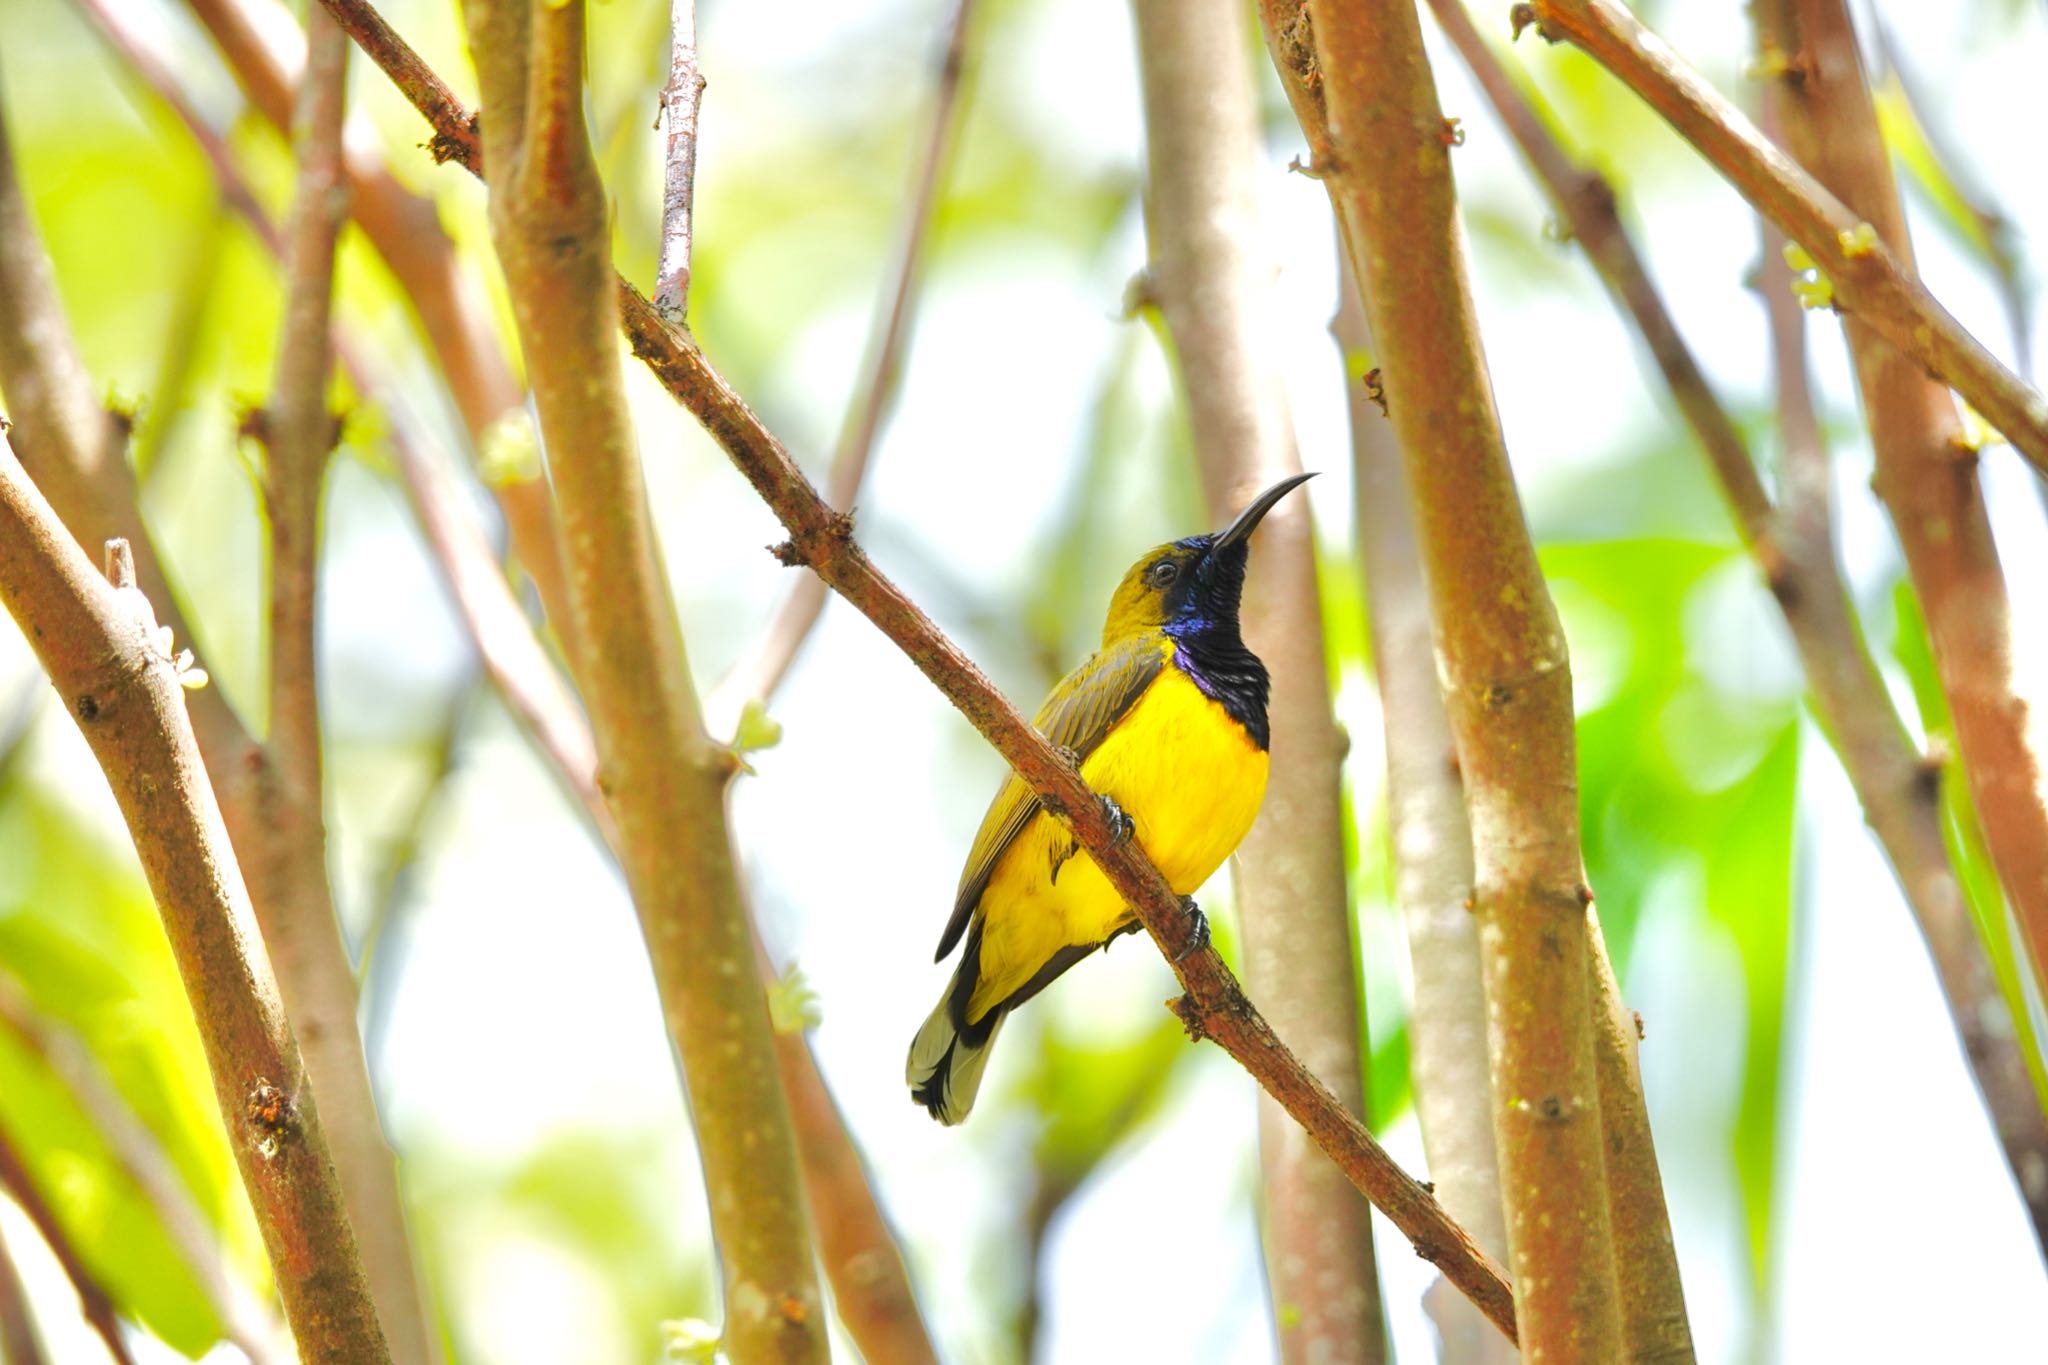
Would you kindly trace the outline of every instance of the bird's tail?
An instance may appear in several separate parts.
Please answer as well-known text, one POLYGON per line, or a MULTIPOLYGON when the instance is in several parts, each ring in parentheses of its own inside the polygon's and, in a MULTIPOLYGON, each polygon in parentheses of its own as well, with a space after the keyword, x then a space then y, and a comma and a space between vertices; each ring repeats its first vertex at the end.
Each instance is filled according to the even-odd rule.
POLYGON ((954 992, 950 989, 915 1036, 909 1051, 906 1074, 915 1101, 924 1105, 935 1119, 949 1126, 962 1122, 973 1105, 991 1049, 1006 1010, 972 1025, 965 1036, 952 1020, 951 1007, 954 992))

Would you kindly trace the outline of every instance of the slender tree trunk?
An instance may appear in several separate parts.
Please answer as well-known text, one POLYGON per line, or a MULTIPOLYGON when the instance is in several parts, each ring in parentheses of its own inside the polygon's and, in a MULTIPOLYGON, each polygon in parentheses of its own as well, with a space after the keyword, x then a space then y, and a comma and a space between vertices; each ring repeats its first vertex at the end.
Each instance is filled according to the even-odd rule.
MULTIPOLYGON (((1492 1257, 1507 1260, 1507 1239, 1495 1137, 1478 923, 1470 902, 1474 878, 1471 837, 1453 740, 1437 675, 1428 603, 1399 446, 1391 424, 1361 382, 1372 350, 1362 304, 1347 264, 1340 261, 1340 293, 1333 331, 1343 353, 1352 445, 1357 527, 1385 737, 1389 834, 1412 968, 1412 1000, 1408 1024, 1412 1085, 1431 1178, 1439 1201, 1492 1257)), ((1510 1365, 1519 1355, 1469 1303, 1440 1283, 1427 1298, 1442 1341, 1444 1365, 1510 1365)))
MULTIPOLYGON (((1191 419, 1194 447, 1212 513, 1220 526, 1253 494, 1300 467, 1278 374, 1264 358, 1268 284, 1257 229, 1258 120, 1247 17, 1232 0, 1135 0, 1146 112, 1151 293, 1165 318, 1191 419)), ((1271 671, 1271 773, 1262 816, 1238 854, 1237 867, 1247 980, 1275 1027, 1350 1111, 1364 1118, 1363 1000, 1343 855, 1342 762, 1345 744, 1332 715, 1309 502, 1299 497, 1276 508, 1261 527, 1243 614, 1246 640, 1271 671)), ((1282 1358, 1288 1362, 1378 1362, 1386 1358, 1368 1204, 1270 1096, 1259 1104, 1266 1259, 1282 1358)))
POLYGON ((736 761, 705 734, 647 505, 617 351, 618 312, 609 254, 609 209, 583 120, 584 10, 582 3, 529 5, 522 0, 467 0, 465 14, 484 98, 493 238, 505 274, 549 459, 585 683, 599 753, 600 784, 618 826, 622 863, 649 947, 653 973, 690 1092, 725 1293, 724 1350, 736 1364, 826 1361, 829 1348, 790 1116, 778 1076, 773 1035, 729 842, 723 798, 736 761))

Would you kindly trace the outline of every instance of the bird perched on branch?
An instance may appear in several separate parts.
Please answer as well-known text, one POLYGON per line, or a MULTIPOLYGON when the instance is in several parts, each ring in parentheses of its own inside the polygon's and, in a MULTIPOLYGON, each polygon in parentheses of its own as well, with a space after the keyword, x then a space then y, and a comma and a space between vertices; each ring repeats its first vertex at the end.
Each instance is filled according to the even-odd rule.
MULTIPOLYGON (((1196 943, 1206 941, 1206 925, 1190 896, 1232 853, 1251 827, 1261 804, 1268 774, 1268 670, 1240 639, 1239 612, 1252 530, 1283 496, 1311 476, 1302 473, 1275 484, 1255 498, 1225 531, 1175 541, 1150 551, 1125 574, 1113 598, 1098 651, 1055 686, 1034 721, 1049 742, 1072 755, 1084 780, 1105 801, 1113 824, 1139 844, 1195 919, 1196 943)), ((1090 952, 1139 927, 1133 911, 1064 824, 1045 810, 1030 788, 1012 773, 993 802, 972 845, 936 961, 965 944, 950 986, 911 1044, 906 1073, 912 1096, 944 1124, 960 1123, 973 1104, 992 1044, 1005 1017, 1090 952)))

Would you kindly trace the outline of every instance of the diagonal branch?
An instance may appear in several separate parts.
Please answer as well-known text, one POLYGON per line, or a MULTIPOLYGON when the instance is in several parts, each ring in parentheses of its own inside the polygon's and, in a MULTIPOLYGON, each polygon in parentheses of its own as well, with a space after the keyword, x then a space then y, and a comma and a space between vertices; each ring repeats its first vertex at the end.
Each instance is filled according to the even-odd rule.
POLYGON ((131 1182, 141 1192, 219 1318, 226 1337, 260 1365, 282 1365, 295 1358, 271 1307, 257 1296, 227 1267, 219 1237, 159 1142, 107 1076, 83 1041, 58 1021, 38 1012, 12 979, 0 973, 0 1024, 62 1082, 131 1182))
MULTIPOLYGON (((2017 692, 2007 591, 1976 469, 1951 395, 1862 315, 1850 312, 1845 328, 1877 460, 1873 487, 1891 515, 1916 594, 1923 605, 1939 680, 1948 703, 1964 771, 1993 863, 2028 947, 2036 983, 2048 972, 2048 792, 2028 728, 2029 702, 2017 692)), ((1912 257, 1905 219, 1879 133, 1848 12, 1832 0, 1772 0, 1759 8, 1762 40, 1787 58, 1788 70, 1773 87, 1788 143, 1805 163, 1870 219, 1910 276, 1912 257)), ((2048 1247, 2048 1164, 2015 1152, 2015 1172, 2039 1239, 2048 1247)), ((1933 820, 1938 787, 1923 775, 1915 794, 1933 820)), ((2021 1118, 1993 1108, 2003 1139, 2021 1118)))
MULTIPOLYGON (((941 188, 947 178, 959 126, 959 102, 973 0, 956 0, 954 18, 939 69, 923 154, 917 165, 915 188, 905 207, 895 271, 867 346, 865 372, 844 419, 827 478, 826 497, 832 507, 851 514, 879 434, 899 392, 902 363, 924 273, 925 252, 941 188)), ((792 585, 765 629, 706 700, 706 711, 713 734, 733 734, 746 704, 771 700, 821 615, 829 593, 816 575, 801 575, 792 585)))
POLYGON ((20 1207, 54 1256, 79 1299, 82 1316, 99 1336, 116 1365, 135 1365, 135 1359, 126 1344, 113 1300, 85 1263, 82 1255, 52 1208, 38 1190, 20 1153, 4 1130, 0 1128, 0 1190, 20 1207))
MULTIPOLYGON (((780 556, 809 566, 897 644, 1052 809, 1068 820, 1077 837, 1169 955, 1191 946, 1180 902, 1133 841, 1119 842, 1106 812, 1076 772, 933 623, 878 570, 851 537, 848 519, 828 508, 783 447, 688 337, 663 322, 649 301, 623 279, 615 282, 624 329, 637 354, 674 398, 695 415, 791 532, 780 556)), ((1187 994, 1174 1006, 1190 1031, 1217 1041, 1252 1072, 1377 1207, 1506 1333, 1514 1330, 1513 1300, 1500 1271, 1443 1212, 1427 1189, 1401 1171, 1370 1134, 1275 1037, 1213 948, 1187 954, 1174 968, 1187 994)), ((364 49, 391 66, 387 73, 435 122, 435 147, 474 170, 482 165, 474 130, 447 87, 379 20, 365 0, 321 0, 347 30, 373 36, 364 49)))
POLYGON ((111 585, 93 569, 0 437, 0 599, 21 626, 113 787, 157 904, 199 1028, 220 1109, 299 1349, 308 1360, 373 1364, 389 1358, 314 1100, 268 963, 248 895, 189 725, 176 664, 163 643, 147 599, 137 589, 126 544, 114 542, 111 585))
MULTIPOLYGON (((1616 0, 1539 0, 1514 6, 1515 31, 1532 22, 1547 39, 1570 41, 1622 80, 1709 160, 1754 207, 1801 246, 1831 282, 1841 310, 1908 357, 1912 366, 1955 389, 2041 473, 2048 474, 2048 399, 2006 368, 1919 283, 1903 238, 1886 233, 1871 202, 1848 205, 1776 147, 1736 108, 1616 0)), ((1785 75, 1797 74, 1795 54, 1777 54, 1792 63, 1785 75)))
MULTIPOLYGON (((790 456, 689 338, 664 322, 637 289, 619 279, 615 286, 628 339, 654 376, 711 434, 792 535, 778 551, 786 560, 806 564, 887 634, 1051 808, 1064 813, 1079 840, 1168 953, 1189 947, 1180 900, 1132 841, 1118 842, 1107 813, 1073 768, 901 590, 870 563, 841 515, 830 511, 790 456)), ((1378 1208, 1504 1331, 1513 1333, 1513 1302, 1500 1272, 1417 1181, 1413 1181, 1279 1040, 1249 1002, 1217 951, 1191 952, 1175 969, 1189 993, 1175 1007, 1192 1031, 1218 1042, 1263 1084, 1378 1208)), ((393 85, 422 92, 422 112, 444 111, 445 122, 434 125, 436 145, 473 170, 482 165, 474 132, 447 86, 385 28, 380 53, 394 65, 393 85)), ((321 0, 346 29, 378 30, 366 0, 321 0)))
MULTIPOLYGON (((500 446, 505 425, 523 430, 526 422, 521 388, 502 351, 492 310, 476 282, 465 272, 433 202, 410 192, 375 158, 345 149, 356 223, 385 262, 417 316, 467 427, 475 454, 500 446)), ((272 41, 279 29, 259 23, 252 0, 188 0, 188 6, 206 27, 253 106, 279 132, 287 131, 301 56, 272 41)), ((489 483, 505 518, 513 550, 572 661, 576 654, 549 495, 537 466, 497 469, 489 483)), ((104 27, 122 25, 120 6, 97 18, 104 27)))
MULTIPOLYGON (((19 181, 4 121, 0 121, 0 394, 4 394, 21 458, 82 546, 93 547, 112 537, 125 538, 132 545, 143 590, 162 610, 177 639, 191 645, 196 639, 173 594, 139 515, 134 474, 124 456, 114 421, 99 401, 64 314, 49 261, 19 181)), ((207 751, 224 755, 248 743, 249 735, 217 689, 207 689, 191 701, 192 723, 207 751)), ((214 781, 232 828, 241 825, 245 793, 230 764, 222 763, 214 781)))
POLYGON ((47 1365, 48 1359, 41 1342, 29 1304, 27 1293, 4 1237, 0 1235, 0 1363, 7 1365, 47 1365))
POLYGON ((2029 1075, 2013 1012, 1998 987, 1945 846, 1937 794, 1868 650, 1839 569, 1832 528, 1826 454, 1806 384, 1802 316, 1780 255, 1767 244, 1764 265, 1785 439, 1783 507, 1773 508, 1745 443, 1686 346, 1621 221, 1612 189, 1599 175, 1576 164, 1551 134, 1529 98, 1481 38, 1459 0, 1431 0, 1435 13, 1611 293, 1636 326, 1723 488, 1740 533, 1777 600, 1804 665, 1816 718, 1841 760, 1927 944, 1974 1077, 2041 1237, 2048 1186, 2048 1121, 2029 1075))

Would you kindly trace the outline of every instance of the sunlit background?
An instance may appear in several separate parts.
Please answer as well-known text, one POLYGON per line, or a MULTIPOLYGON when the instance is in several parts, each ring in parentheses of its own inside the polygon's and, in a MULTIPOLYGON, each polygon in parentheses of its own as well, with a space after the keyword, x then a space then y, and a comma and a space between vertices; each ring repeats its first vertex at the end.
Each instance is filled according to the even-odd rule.
MULTIPOLYGON (((1801 708, 1797 663, 1696 450, 1586 263, 1568 246, 1461 66, 1426 23, 1444 106, 1468 132, 1455 156, 1487 349, 1513 459, 1574 650, 1591 881, 1645 1035, 1644 1076, 1702 1360, 2027 1360, 2038 1352, 2048 1281, 1913 928, 1838 766, 1801 708)), ((352 237, 343 254, 342 321, 380 361, 380 389, 353 412, 330 486, 321 642, 336 882, 350 944, 363 956, 363 1027, 433 1296, 459 1359, 504 1365, 657 1360, 664 1320, 716 1316, 714 1269, 694 1149, 632 911, 617 872, 481 678, 389 464, 384 433, 401 420, 466 472, 465 437, 381 265, 352 237)), ((898 1231, 940 1347, 955 1362, 1266 1361, 1273 1352, 1256 1226, 1253 1086, 1219 1050, 1181 1043, 1166 968, 1141 939, 1087 963, 1011 1024, 971 1124, 945 1131, 904 1099, 903 1049, 945 980, 930 956, 999 760, 876 630, 833 604, 771 710, 785 731, 732 802, 752 900, 773 949, 815 992, 817 1053, 898 1231)), ((857 509, 872 556, 1024 705, 1092 646, 1114 577, 1146 545, 1207 527, 1160 339, 1121 302, 1144 257, 1141 114, 1128 14, 1091 0, 979 0, 971 33, 963 143, 942 199, 902 394, 857 509)), ((137 409, 148 514, 202 629, 201 661, 244 712, 261 701, 261 531, 237 415, 267 393, 281 296, 273 268, 173 116, 125 71, 67 0, 0 2, 0 96, 85 358, 112 401, 137 409)), ((954 0, 700 2, 704 100, 692 321, 708 352, 809 468, 820 471, 849 400, 894 241, 954 0)), ((90 757, 10 625, 0 648, 0 961, 86 1034, 261 1276, 184 1001, 121 824, 90 757)), ((1260 51, 1269 118, 1262 205, 1285 327, 1277 342, 1317 518, 1357 840, 1352 872, 1369 988, 1373 1127, 1421 1175, 1405 1067, 1406 951, 1384 851, 1381 739, 1355 554, 1326 195, 1287 164, 1302 148, 1260 51)), ((2046 11, 2022 0, 1878 5, 1938 151, 1904 177, 1924 274, 1936 295, 2009 363, 2023 351, 1980 238, 1961 227, 1957 187, 2005 215, 2020 259, 2048 260, 2046 11)), ((1723 396, 1767 458, 1774 446, 1756 222, 1698 158, 1587 61, 1528 37, 1509 54, 1536 75, 1568 135, 1618 182, 1660 285, 1723 396)), ((698 682, 713 685, 764 623, 790 576, 763 551, 778 527, 709 439, 630 363, 642 447, 698 682)), ((212 1318, 83 1119, 9 1038, 0 1037, 0 1114, 81 1243, 142 1317, 145 1359, 205 1348, 212 1318)), ((592 7, 592 115, 628 276, 652 279, 668 5, 612 0, 592 7)), ((1844 551, 1866 627, 1908 717, 1926 672, 1833 319, 1820 314, 1810 342, 1835 454, 1844 551)), ((177 3, 121 0, 280 212, 289 161, 177 3)), ((2048 696, 2048 546, 2036 481, 2002 449, 1983 464, 2034 697, 2048 696)), ((480 188, 419 152, 424 126, 366 63, 356 63, 353 105, 401 178, 434 195, 479 272, 490 273, 480 188)), ((1746 10, 1726 1, 1638 7, 1724 90, 1753 101, 1746 10)), ((0 1222, 59 1360, 103 1359, 33 1228, 3 1201, 0 1222)), ((1433 1272, 1379 1222, 1380 1270, 1398 1359, 1435 1358, 1418 1298, 1433 1272)), ((385 13, 468 98, 474 90, 449 0, 392 0, 385 13)), ((1204 895, 1228 943, 1228 877, 1204 895)), ((1485 5, 1482 28, 1504 40, 1506 4, 1485 5)))

